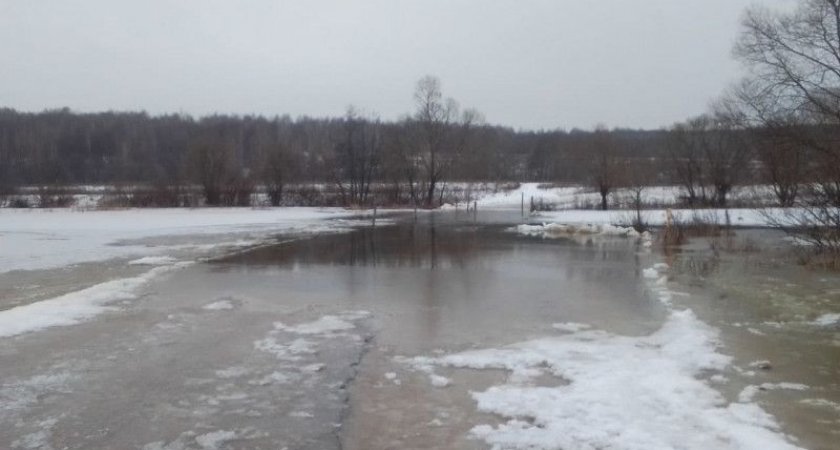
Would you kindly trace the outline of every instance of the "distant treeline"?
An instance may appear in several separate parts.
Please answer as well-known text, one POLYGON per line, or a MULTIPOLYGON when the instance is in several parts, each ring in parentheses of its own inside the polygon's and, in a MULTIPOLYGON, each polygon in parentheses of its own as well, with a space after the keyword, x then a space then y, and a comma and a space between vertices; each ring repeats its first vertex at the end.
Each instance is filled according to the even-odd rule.
POLYGON ((284 201, 289 186, 325 182, 335 189, 329 204, 440 206, 449 181, 533 181, 587 185, 601 195, 601 208, 608 209, 610 194, 620 187, 637 189, 658 184, 682 185, 686 204, 726 206, 728 193, 738 184, 771 183, 781 205, 793 205, 803 182, 835 180, 834 151, 818 151, 822 144, 833 142, 837 128, 834 124, 750 124, 739 110, 723 107, 665 130, 650 131, 597 128, 593 131, 521 131, 486 124, 476 110, 462 110, 454 100, 443 97, 438 79, 427 76, 419 81, 414 95, 415 110, 402 120, 386 122, 351 109, 341 118, 304 118, 216 115, 196 119, 185 115, 150 116, 144 113, 109 112, 81 114, 66 109, 32 113, 0 109, 0 196, 7 197, 21 186, 36 186, 42 191, 40 205, 62 204, 61 185, 104 184, 126 187, 128 206, 249 205, 258 191, 264 193, 272 205, 295 204, 284 201))
MULTIPOLYGON (((29 113, 0 108, 0 183, 3 187, 78 184, 160 184, 213 183, 207 176, 226 178, 227 182, 249 180, 256 184, 315 182, 340 182, 342 178, 365 178, 366 174, 348 175, 348 171, 369 170, 369 181, 404 183, 428 184, 429 170, 439 170, 438 180, 483 181, 505 180, 586 183, 590 178, 589 159, 597 140, 595 133, 582 131, 521 131, 473 122, 466 131, 461 120, 441 124, 454 135, 463 130, 463 135, 450 138, 463 141, 439 148, 435 169, 430 165, 428 149, 424 149, 423 125, 413 118, 397 122, 384 122, 351 114, 341 118, 302 118, 216 115, 197 119, 186 115, 151 116, 145 113, 118 112, 76 113, 68 109, 29 113)), ((648 163, 667 156, 666 132, 619 130, 612 132, 625 157, 648 163)))

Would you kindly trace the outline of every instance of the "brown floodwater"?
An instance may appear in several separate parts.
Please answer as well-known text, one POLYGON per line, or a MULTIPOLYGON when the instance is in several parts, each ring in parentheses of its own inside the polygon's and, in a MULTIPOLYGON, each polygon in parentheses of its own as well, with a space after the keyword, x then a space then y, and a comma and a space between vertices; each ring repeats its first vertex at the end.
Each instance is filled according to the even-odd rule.
POLYGON ((506 372, 438 369, 439 374, 453 379, 451 387, 433 387, 427 375, 401 363, 401 358, 507 345, 555 334, 554 322, 580 322, 621 335, 647 335, 660 327, 669 310, 649 292, 642 271, 665 259, 671 266, 669 285, 677 305, 694 309, 703 321, 721 329, 725 353, 735 356, 735 367, 719 387, 732 401, 749 384, 792 382, 808 384, 806 391, 770 390, 755 397, 804 448, 832 449, 840 426, 840 398, 840 336, 836 327, 818 327, 810 323, 825 313, 840 312, 840 275, 799 267, 776 233, 742 230, 733 242, 695 240, 679 252, 662 255, 626 238, 543 239, 516 235, 508 227, 522 221, 520 214, 488 211, 477 214, 424 213, 395 218, 397 224, 304 238, 277 236, 276 242, 182 269, 151 283, 138 300, 115 305, 113 311, 78 325, 47 330, 0 341, 0 448, 20 448, 45 442, 55 448, 141 448, 149 450, 201 447, 200 443, 225 438, 219 448, 360 449, 417 448, 480 449, 487 445, 469 438, 469 429, 478 424, 497 423, 500 418, 478 413, 470 393, 503 382, 506 372), (308 324, 328 315, 353 322, 353 329, 330 335, 294 335, 278 324, 308 324), (749 368, 756 360, 770 360, 770 370, 749 368))
POLYGON ((840 313, 840 273, 800 264, 807 251, 790 246, 781 233, 770 230, 737 230, 734 237, 694 239, 690 244, 666 257, 671 266, 670 279, 673 289, 689 293, 690 297, 675 297, 678 303, 692 308, 701 319, 721 330, 726 353, 735 357, 735 363, 744 373, 732 372, 730 382, 720 386, 732 401, 745 386, 767 383, 797 383, 807 385, 805 390, 771 389, 757 393, 755 400, 777 417, 787 431, 797 438, 800 445, 812 449, 835 449, 840 435, 840 324, 818 326, 814 321, 823 315, 840 313), (757 361, 768 361, 770 366, 760 370, 749 366, 757 361))

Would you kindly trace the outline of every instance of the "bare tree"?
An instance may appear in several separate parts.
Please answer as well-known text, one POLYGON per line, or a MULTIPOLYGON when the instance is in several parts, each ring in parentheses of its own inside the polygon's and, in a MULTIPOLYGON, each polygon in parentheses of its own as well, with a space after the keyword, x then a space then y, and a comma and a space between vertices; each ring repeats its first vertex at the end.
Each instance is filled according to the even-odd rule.
POLYGON ((215 139, 209 136, 204 136, 195 140, 190 146, 187 171, 192 174, 192 179, 201 186, 206 204, 212 206, 221 206, 226 187, 231 183, 231 179, 235 177, 236 168, 232 146, 225 139, 215 139))
POLYGON ((689 203, 693 205, 707 200, 706 186, 712 188, 712 202, 717 206, 726 207, 728 195, 736 184, 742 181, 748 171, 749 154, 747 145, 743 141, 743 130, 738 129, 735 122, 722 112, 704 115, 688 120, 686 124, 675 127, 675 142, 677 146, 671 155, 676 177, 687 190, 689 203))
POLYGON ((372 183, 379 173, 381 165, 383 142, 380 119, 366 119, 360 116, 353 107, 350 107, 343 121, 343 135, 334 148, 335 155, 334 170, 335 182, 338 187, 345 205, 367 205, 372 183))
POLYGON ((676 124, 671 130, 669 150, 671 167, 674 179, 686 192, 685 198, 690 206, 694 207, 707 201, 706 180, 704 172, 703 153, 698 135, 703 131, 695 129, 695 124, 689 123, 676 124))
POLYGON ((815 161, 809 168, 810 181, 802 185, 793 204, 800 207, 795 216, 786 218, 784 228, 792 231, 822 248, 840 252, 840 216, 837 209, 840 204, 840 147, 837 136, 840 125, 840 0, 800 0, 796 9, 789 12, 775 12, 757 6, 748 10, 742 22, 742 34, 735 48, 735 55, 750 68, 749 90, 744 88, 746 104, 752 106, 751 118, 769 129, 782 130, 798 146, 805 147, 815 161), (775 126, 779 122, 796 124, 786 128, 775 126))
POLYGON ((746 79, 728 92, 725 101, 733 113, 729 117, 736 117, 743 128, 749 130, 745 138, 761 165, 762 180, 769 183, 780 205, 784 207, 793 206, 800 191, 800 186, 804 183, 809 155, 807 139, 808 125, 802 116, 782 108, 769 92, 754 80, 746 79))
POLYGON ((280 206, 283 200, 284 187, 288 184, 291 174, 294 169, 292 161, 292 156, 284 143, 280 142, 275 142, 265 147, 262 160, 260 177, 264 185, 270 202, 272 206, 280 206))
POLYGON ((608 196, 619 184, 620 168, 620 157, 614 137, 605 127, 598 125, 591 142, 591 149, 590 174, 592 184, 598 192, 601 198, 601 209, 606 211, 609 207, 608 196))
POLYGON ((435 199, 435 193, 439 183, 443 180, 454 161, 465 148, 472 124, 481 117, 477 112, 469 110, 461 114, 458 103, 451 98, 443 99, 440 80, 432 76, 426 76, 418 81, 414 96, 416 107, 416 111, 413 119, 416 123, 417 140, 420 150, 417 155, 422 162, 427 181, 425 196, 426 207, 431 207, 435 199))

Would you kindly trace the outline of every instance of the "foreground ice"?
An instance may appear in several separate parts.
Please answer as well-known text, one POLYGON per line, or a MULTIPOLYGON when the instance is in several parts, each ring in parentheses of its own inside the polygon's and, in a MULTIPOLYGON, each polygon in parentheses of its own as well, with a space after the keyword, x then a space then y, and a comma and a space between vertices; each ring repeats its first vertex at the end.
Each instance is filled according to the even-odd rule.
POLYGON ((455 368, 502 369, 512 372, 508 382, 473 394, 479 410, 505 417, 508 421, 499 426, 481 425, 473 428, 472 434, 497 448, 514 449, 584 449, 613 448, 646 450, 663 449, 738 449, 742 448, 797 449, 782 435, 775 420, 757 405, 748 401, 729 404, 703 377, 725 369, 731 359, 717 351, 717 331, 698 320, 691 311, 673 312, 660 330, 648 336, 638 337, 617 336, 601 331, 580 331, 558 337, 540 339, 503 348, 472 351, 419 361, 425 363, 455 368), (556 386, 535 386, 535 379, 547 374, 556 377, 556 386))
POLYGON ((563 334, 497 348, 470 351, 435 357, 418 357, 404 360, 414 369, 434 374, 434 367, 447 367, 451 369, 502 370, 510 372, 505 383, 472 394, 479 410, 505 418, 500 425, 485 424, 472 427, 471 436, 485 441, 495 449, 529 449, 586 450, 608 448, 635 450, 684 449, 798 449, 782 431, 774 418, 752 400, 760 389, 807 389, 804 385, 791 383, 747 387, 737 402, 729 403, 712 385, 725 377, 720 373, 731 366, 731 357, 720 352, 719 331, 699 320, 691 310, 673 310, 665 283, 667 266, 659 264, 643 273, 651 290, 670 311, 659 331, 645 336, 622 336, 591 328, 586 324, 575 323, 555 324, 554 328, 563 334))
POLYGON ((139 289, 160 275, 186 266, 191 263, 183 262, 165 266, 157 267, 135 277, 118 279, 101 283, 79 291, 69 293, 61 296, 0 311, 0 337, 9 337, 50 327, 72 325, 91 318, 108 310, 114 302, 137 299, 139 289))

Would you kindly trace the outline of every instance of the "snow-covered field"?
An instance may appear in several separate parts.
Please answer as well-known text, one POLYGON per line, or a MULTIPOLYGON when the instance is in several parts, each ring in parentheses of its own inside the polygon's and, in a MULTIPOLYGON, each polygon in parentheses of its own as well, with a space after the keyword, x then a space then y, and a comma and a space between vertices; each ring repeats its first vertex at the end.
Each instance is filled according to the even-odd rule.
MULTIPOLYGON (((733 226, 746 227, 765 227, 770 225, 769 217, 784 219, 784 211, 778 208, 770 208, 766 209, 730 209, 726 210, 716 209, 671 209, 672 219, 677 222, 690 223, 695 220, 705 223, 722 225, 727 224, 727 213, 729 224, 733 226)), ((586 224, 601 225, 618 225, 631 223, 635 216, 635 212, 629 211, 574 210, 566 210, 562 211, 540 212, 531 216, 534 220, 572 225, 582 225, 586 224)), ((665 224, 667 219, 667 210, 659 209, 642 211, 642 220, 652 226, 661 226, 665 224)))
MULTIPOLYGON (((581 186, 571 186, 549 187, 540 183, 521 183, 518 188, 493 192, 484 192, 476 191, 478 207, 495 209, 520 208, 524 199, 525 208, 529 208, 532 198, 535 203, 541 203, 552 206, 556 209, 592 209, 600 205, 600 195, 589 188, 581 186)), ((644 205, 664 206, 677 205, 683 193, 681 188, 677 186, 651 186, 644 189, 642 193, 644 205)), ((734 203, 749 201, 753 201, 757 198, 763 201, 773 201, 772 192, 767 186, 742 186, 734 189, 729 198, 734 203)), ((627 204, 633 192, 627 189, 618 189, 609 196, 610 204, 627 204)))
POLYGON ((0 210, 0 274, 13 272, 63 268, 82 263, 102 262, 118 259, 131 259, 124 264, 129 267, 148 266, 152 268, 139 275, 109 280, 55 297, 0 310, 0 337, 13 336, 50 327, 72 325, 112 309, 114 303, 136 299, 141 288, 157 277, 190 264, 194 260, 215 250, 226 251, 256 245, 277 234, 294 235, 345 231, 360 223, 349 218, 365 213, 336 209, 293 208, 253 209, 237 208, 217 208, 213 209, 146 209, 138 210, 82 211, 66 209, 46 210, 0 210))
POLYGON ((176 209, 172 208, 87 211, 64 209, 43 210, 35 209, 0 209, 0 273, 18 270, 31 270, 55 268, 84 262, 101 261, 116 258, 165 257, 170 252, 188 246, 204 248, 251 245, 272 234, 285 233, 303 234, 333 231, 346 228, 347 224, 335 219, 346 219, 363 213, 334 208, 268 208, 264 209, 224 208, 176 209), (211 243, 192 244, 181 241, 171 244, 161 241, 152 244, 141 240, 152 238, 196 235, 214 236, 211 243))

